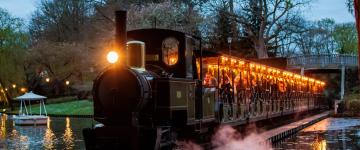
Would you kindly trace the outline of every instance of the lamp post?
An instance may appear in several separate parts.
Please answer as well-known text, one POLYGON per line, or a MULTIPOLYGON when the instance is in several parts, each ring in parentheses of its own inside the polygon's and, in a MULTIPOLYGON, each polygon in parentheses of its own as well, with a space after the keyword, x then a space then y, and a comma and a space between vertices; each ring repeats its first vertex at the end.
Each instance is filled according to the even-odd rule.
POLYGON ((228 37, 227 40, 229 48, 229 55, 231 55, 231 49, 232 37, 228 37))
POLYGON ((69 93, 69 89, 70 81, 68 80, 65 81, 66 89, 66 93, 64 94, 69 95, 70 91, 69 93))

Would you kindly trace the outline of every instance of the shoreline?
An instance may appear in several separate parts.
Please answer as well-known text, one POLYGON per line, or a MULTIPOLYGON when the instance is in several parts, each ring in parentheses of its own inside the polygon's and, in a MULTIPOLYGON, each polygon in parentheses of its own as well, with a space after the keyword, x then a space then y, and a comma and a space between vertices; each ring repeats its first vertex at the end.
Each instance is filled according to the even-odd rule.
MULTIPOLYGON (((52 117, 66 117, 81 118, 93 118, 93 115, 69 115, 65 114, 67 115, 63 114, 47 114, 47 116, 52 117)), ((14 115, 18 115, 18 113, 5 112, 1 112, 1 114, 14 115)), ((38 115, 40 114, 34 113, 34 115, 38 115)))

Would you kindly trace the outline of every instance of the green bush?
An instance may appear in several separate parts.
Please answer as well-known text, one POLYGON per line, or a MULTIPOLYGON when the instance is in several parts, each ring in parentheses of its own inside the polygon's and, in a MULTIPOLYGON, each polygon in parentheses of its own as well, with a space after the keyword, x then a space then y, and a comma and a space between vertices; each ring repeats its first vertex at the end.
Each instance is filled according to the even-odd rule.
POLYGON ((360 92, 360 87, 359 86, 355 86, 351 88, 351 93, 354 94, 359 94, 360 92))
POLYGON ((351 100, 353 101, 349 101, 348 104, 348 112, 353 116, 360 116, 360 100, 351 100))

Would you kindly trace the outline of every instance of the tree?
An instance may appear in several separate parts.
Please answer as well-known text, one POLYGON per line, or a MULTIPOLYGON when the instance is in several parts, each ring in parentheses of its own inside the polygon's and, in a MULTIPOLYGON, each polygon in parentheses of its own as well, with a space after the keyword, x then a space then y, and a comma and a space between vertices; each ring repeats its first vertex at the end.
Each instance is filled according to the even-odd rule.
POLYGON ((336 48, 336 44, 334 40, 333 35, 335 27, 335 21, 331 19, 322 19, 322 20, 314 22, 308 21, 302 20, 304 21, 299 22, 299 24, 304 24, 303 27, 303 31, 305 32, 301 32, 294 34, 292 38, 294 39, 297 49, 294 51, 297 51, 305 55, 318 54, 316 55, 323 54, 332 54, 334 53, 336 48))
POLYGON ((268 58, 268 47, 275 43, 275 38, 279 36, 280 33, 286 31, 286 27, 292 24, 292 19, 297 16, 296 9, 297 7, 304 5, 310 1, 296 0, 246 0, 244 1, 240 1, 236 4, 240 6, 240 10, 239 10, 233 14, 236 20, 242 27, 245 32, 247 37, 252 41, 254 49, 256 50, 258 58, 268 58))
POLYGON ((51 77, 53 82, 49 85, 48 89, 53 90, 52 92, 56 94, 61 94, 61 90, 65 79, 74 79, 70 82, 78 84, 85 84, 84 79, 85 79, 94 75, 90 71, 96 61, 99 56, 95 57, 100 48, 96 47, 100 41, 96 41, 99 35, 95 32, 93 32, 93 26, 94 6, 97 1, 79 0, 70 0, 66 1, 60 0, 55 0, 51 1, 41 1, 41 2, 37 10, 33 15, 29 27, 29 31, 32 36, 31 45, 31 53, 28 53, 28 58, 26 67, 26 81, 31 89, 37 89, 44 92, 41 87, 43 87, 41 77, 40 79, 39 74, 45 71, 51 77))
POLYGON ((21 85, 23 82, 23 70, 22 66, 23 64, 24 52, 28 45, 28 37, 26 33, 23 29, 24 28, 22 20, 18 18, 13 17, 6 11, 0 8, 0 81, 3 86, 7 86, 11 84, 17 84, 21 85))
POLYGON ((210 37, 209 38, 209 42, 211 43, 213 49, 214 48, 220 50, 228 47, 228 43, 227 39, 233 36, 232 32, 231 23, 231 17, 227 14, 229 14, 229 7, 226 1, 221 1, 221 4, 219 4, 219 11, 214 12, 214 14, 210 14, 208 18, 209 22, 206 22, 211 25, 211 31, 206 36, 210 37))
POLYGON ((45 78, 50 78, 51 82, 47 83, 49 88, 50 92, 56 95, 62 93, 64 89, 65 81, 71 78, 81 78, 84 70, 88 70, 85 59, 88 59, 82 53, 86 47, 80 44, 74 43, 65 43, 46 41, 40 41, 30 49, 27 54, 27 66, 28 73, 27 80, 29 88, 36 91, 40 93, 46 93, 42 88, 45 78))
POLYGON ((196 10, 192 10, 185 7, 182 3, 178 3, 170 1, 166 1, 162 3, 151 3, 143 7, 138 8, 134 5, 131 6, 128 13, 128 21, 129 29, 150 28, 152 27, 159 28, 171 29, 188 33, 198 35, 200 34, 198 30, 199 23, 200 23, 202 18, 199 15, 196 10))
POLYGON ((345 24, 340 24, 336 25, 334 33, 334 37, 335 41, 337 44, 337 52, 341 54, 353 54, 357 53, 358 43, 358 42, 355 25, 352 23, 343 23, 345 24))
MULTIPOLYGON (((359 58, 360 58, 360 21, 359 22, 360 18, 360 4, 359 0, 347 0, 348 9, 350 13, 354 14, 356 21, 356 25, 358 37, 358 54, 359 58)), ((358 70, 360 70, 360 63, 360 59, 359 60, 359 65, 358 70)), ((360 79, 360 71, 359 72, 358 78, 360 79)))
POLYGON ((40 5, 33 15, 31 22, 29 27, 30 33, 35 41, 40 39, 44 39, 57 42, 66 42, 81 41, 85 35, 84 26, 88 23, 87 21, 92 14, 92 2, 85 0, 55 0, 51 1, 41 1, 40 5))

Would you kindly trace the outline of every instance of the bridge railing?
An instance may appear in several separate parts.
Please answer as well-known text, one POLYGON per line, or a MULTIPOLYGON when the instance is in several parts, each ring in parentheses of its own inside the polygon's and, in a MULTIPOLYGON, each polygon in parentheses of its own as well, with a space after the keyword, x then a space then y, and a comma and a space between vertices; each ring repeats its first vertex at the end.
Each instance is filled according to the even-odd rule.
POLYGON ((287 66, 290 67, 297 67, 295 68, 302 67, 319 66, 319 67, 324 66, 330 65, 337 66, 343 66, 341 65, 350 66, 357 66, 358 64, 358 57, 355 55, 332 54, 326 54, 328 55, 305 55, 301 56, 289 57, 287 60, 287 66))

